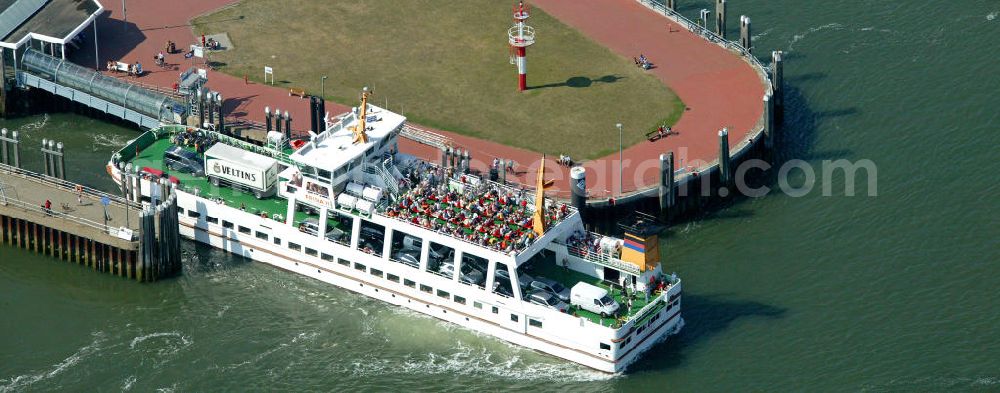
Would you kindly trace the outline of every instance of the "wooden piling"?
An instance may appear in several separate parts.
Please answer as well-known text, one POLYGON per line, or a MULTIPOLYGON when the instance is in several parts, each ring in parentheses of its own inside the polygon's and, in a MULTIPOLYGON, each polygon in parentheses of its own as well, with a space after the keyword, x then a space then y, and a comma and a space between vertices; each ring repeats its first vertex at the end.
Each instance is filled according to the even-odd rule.
POLYGON ((724 128, 718 132, 719 140, 719 162, 720 182, 719 193, 721 197, 725 197, 728 192, 728 187, 732 185, 733 178, 731 170, 731 161, 729 145, 728 129, 724 128))
POLYGON ((718 35, 724 39, 726 38, 726 0, 716 0, 716 27, 715 31, 717 35, 718 35))

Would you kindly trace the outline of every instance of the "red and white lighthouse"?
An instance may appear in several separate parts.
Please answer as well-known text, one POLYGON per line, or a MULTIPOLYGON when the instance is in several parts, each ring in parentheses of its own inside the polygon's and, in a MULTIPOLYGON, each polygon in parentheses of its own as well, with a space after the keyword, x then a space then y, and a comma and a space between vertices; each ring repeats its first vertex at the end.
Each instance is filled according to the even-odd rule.
POLYGON ((518 88, 521 92, 527 89, 526 78, 526 48, 535 43, 535 34, 533 28, 524 23, 530 16, 528 8, 522 0, 513 8, 513 14, 514 24, 508 31, 509 43, 513 52, 515 53, 513 63, 516 64, 518 72, 518 88))

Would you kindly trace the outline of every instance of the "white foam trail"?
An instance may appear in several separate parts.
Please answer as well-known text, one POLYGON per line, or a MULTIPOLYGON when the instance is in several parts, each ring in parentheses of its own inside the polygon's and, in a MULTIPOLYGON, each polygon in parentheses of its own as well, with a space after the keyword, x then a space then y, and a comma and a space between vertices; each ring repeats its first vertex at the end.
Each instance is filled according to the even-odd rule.
POLYGON ((526 362, 517 354, 508 354, 500 359, 494 352, 485 348, 475 349, 458 342, 454 353, 446 354, 439 354, 432 352, 420 356, 408 355, 401 359, 390 359, 372 358, 358 359, 345 367, 345 371, 357 376, 366 377, 403 374, 474 375, 498 377, 506 379, 563 382, 579 382, 609 380, 618 376, 589 369, 570 363, 556 363, 526 362))
POLYGON ((104 134, 92 134, 93 141, 93 145, 95 149, 101 147, 113 147, 120 148, 128 143, 124 136, 120 135, 113 135, 109 136, 104 134))
POLYGON ((178 332, 159 332, 136 337, 131 342, 128 348, 135 350, 138 345, 150 339, 162 339, 162 346, 154 346, 149 350, 155 350, 157 356, 161 357, 176 354, 193 343, 190 338, 178 332))
POLYGON ((132 340, 129 347, 131 349, 135 349, 136 345, 141 343, 150 339, 162 337, 176 337, 180 339, 182 344, 186 346, 191 344, 191 340, 187 337, 178 332, 158 332, 136 337, 132 340))
POLYGON ((0 393, 19 391, 24 389, 33 384, 56 376, 77 364, 83 359, 93 354, 99 350, 101 345, 105 340, 103 331, 91 334, 94 338, 91 343, 81 348, 76 352, 57 364, 50 370, 36 374, 28 374, 12 377, 5 381, 0 381, 0 383, 9 382, 4 384, 0 384, 0 393))
POLYGON ((987 21, 991 21, 995 20, 998 15, 998 11, 993 11, 986 16, 987 21))
POLYGON ((122 388, 121 389, 122 391, 126 391, 130 390, 134 383, 136 382, 137 378, 135 375, 129 375, 123 382, 122 388))
POLYGON ((788 48, 788 52, 790 52, 794 49, 794 45, 805 38, 809 35, 823 30, 839 30, 843 29, 843 25, 839 23, 831 23, 824 25, 810 28, 805 32, 801 34, 795 34, 789 44, 788 48))
POLYGON ((49 121, 49 116, 46 112, 40 120, 35 122, 26 124, 20 127, 19 131, 24 132, 40 129, 45 127, 49 121))
POLYGON ((759 39, 768 35, 773 29, 774 28, 770 28, 766 30, 757 34, 758 35, 754 35, 750 38, 755 41, 759 39))

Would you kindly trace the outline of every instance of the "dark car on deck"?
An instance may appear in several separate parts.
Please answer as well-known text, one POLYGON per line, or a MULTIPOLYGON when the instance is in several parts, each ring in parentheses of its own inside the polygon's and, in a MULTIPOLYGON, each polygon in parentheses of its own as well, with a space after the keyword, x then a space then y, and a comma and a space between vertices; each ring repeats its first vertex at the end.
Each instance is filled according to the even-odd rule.
POLYGON ((164 152, 163 160, 165 167, 170 171, 177 171, 183 173, 188 173, 198 177, 205 176, 203 162, 197 153, 184 149, 178 146, 172 146, 164 152))

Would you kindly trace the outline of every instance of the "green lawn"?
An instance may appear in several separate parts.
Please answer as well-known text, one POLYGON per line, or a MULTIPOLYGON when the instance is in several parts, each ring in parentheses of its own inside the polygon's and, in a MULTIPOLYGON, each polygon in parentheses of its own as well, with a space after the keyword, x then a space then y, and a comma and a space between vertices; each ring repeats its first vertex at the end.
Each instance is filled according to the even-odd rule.
POLYGON ((471 0, 447 3, 429 0, 389 1, 244 0, 239 4, 193 20, 195 34, 229 33, 234 49, 210 55, 222 71, 242 78, 245 73, 260 83, 264 65, 273 67, 279 86, 304 88, 312 94, 320 94, 320 76, 329 75, 324 87, 329 100, 356 106, 359 89, 368 84, 376 93, 373 101, 405 114, 412 122, 555 155, 568 154, 576 158, 595 158, 618 150, 617 122, 625 123, 627 146, 644 140, 644 134, 663 122, 674 124, 683 111, 683 103, 655 77, 633 66, 632 59, 619 56, 538 9, 534 9, 528 24, 536 28, 537 43, 528 49, 528 92, 516 92, 516 68, 510 64, 506 31, 511 26, 510 2, 471 0))

